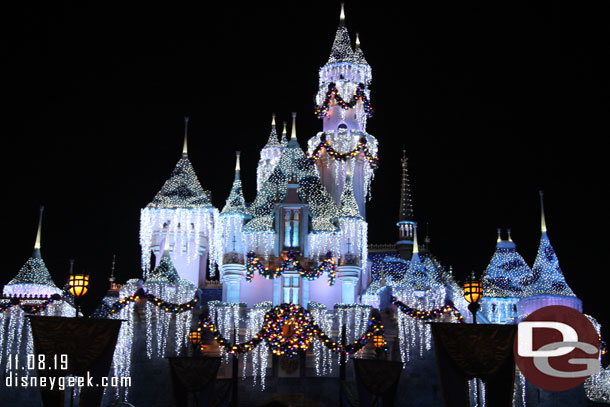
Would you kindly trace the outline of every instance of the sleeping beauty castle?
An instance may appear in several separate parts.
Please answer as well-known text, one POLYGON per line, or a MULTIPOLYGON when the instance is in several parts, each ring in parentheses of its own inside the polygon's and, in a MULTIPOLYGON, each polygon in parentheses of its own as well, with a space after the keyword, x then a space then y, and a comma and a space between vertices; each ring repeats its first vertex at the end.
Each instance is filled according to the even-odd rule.
MULTIPOLYGON (((432 252, 431 238, 418 230, 411 192, 406 153, 400 163, 386 163, 402 172, 399 217, 386 219, 388 228, 396 224, 396 242, 369 245, 366 213, 381 143, 367 131, 367 122, 373 115, 371 92, 372 72, 356 34, 354 47, 348 32, 343 7, 328 61, 320 68, 315 113, 322 123, 321 130, 305 139, 297 129, 296 113, 292 113, 290 133, 284 121, 281 133, 273 115, 269 136, 261 135, 262 147, 256 173, 256 198, 247 203, 242 192, 240 153, 236 154, 234 180, 223 208, 213 207, 210 192, 203 187, 189 159, 186 120, 182 154, 168 180, 140 214, 141 276, 118 285, 111 276, 111 287, 94 316, 124 320, 114 354, 111 374, 132 377, 131 386, 108 388, 104 395, 104 405, 126 400, 136 405, 173 405, 164 384, 170 380, 166 357, 190 355, 189 332, 203 332, 202 351, 208 356, 220 356, 227 365, 222 365, 218 376, 229 375, 231 355, 239 355, 239 374, 248 384, 244 401, 283 391, 277 379, 288 378, 321 386, 316 400, 324 405, 335 396, 324 394, 330 382, 314 380, 339 376, 339 354, 354 358, 374 357, 373 338, 381 335, 386 358, 404 362, 400 385, 415 397, 397 400, 397 405, 442 405, 431 342, 430 323, 437 321, 453 323, 473 322, 461 289, 453 274, 432 252)), ((515 324, 534 311, 548 305, 563 305, 582 311, 582 302, 568 285, 550 241, 541 195, 540 247, 531 268, 520 255, 509 231, 498 230, 497 246, 482 277, 483 293, 478 323, 515 324)), ((72 294, 56 285, 44 263, 41 251, 42 211, 33 255, 3 289, 0 305, 0 368, 7 373, 7 357, 32 353, 32 334, 26 314, 74 316, 72 294)), ((572 394, 576 404, 586 402, 585 394, 593 401, 610 401, 610 372, 604 369, 581 386, 582 400, 572 394)), ((538 393, 517 371, 515 382, 514 405, 554 405, 553 396, 538 393)), ((38 406, 36 394, 21 389, 3 389, 6 398, 38 406)), ((476 386, 472 383, 471 398, 476 401, 476 386)), ((600 325, 590 317, 599 334, 600 325)))

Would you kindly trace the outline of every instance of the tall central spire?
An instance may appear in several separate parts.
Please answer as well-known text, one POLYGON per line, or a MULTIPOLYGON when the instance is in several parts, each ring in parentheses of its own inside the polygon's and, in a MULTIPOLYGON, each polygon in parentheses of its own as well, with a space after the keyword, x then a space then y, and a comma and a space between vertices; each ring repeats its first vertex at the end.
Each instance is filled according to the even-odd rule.
POLYGON ((411 253, 414 249, 415 241, 415 226, 413 206, 412 202, 410 184, 407 167, 408 161, 404 148, 401 160, 402 174, 400 203, 398 220, 397 225, 399 229, 399 239, 397 243, 397 248, 402 258, 406 259, 410 258, 411 253))
POLYGON ((399 221, 414 221, 414 214, 412 201, 411 194, 410 183, 408 173, 408 159, 406 155, 406 152, 403 148, 403 154, 401 160, 402 171, 401 188, 400 206, 399 213, 399 221))

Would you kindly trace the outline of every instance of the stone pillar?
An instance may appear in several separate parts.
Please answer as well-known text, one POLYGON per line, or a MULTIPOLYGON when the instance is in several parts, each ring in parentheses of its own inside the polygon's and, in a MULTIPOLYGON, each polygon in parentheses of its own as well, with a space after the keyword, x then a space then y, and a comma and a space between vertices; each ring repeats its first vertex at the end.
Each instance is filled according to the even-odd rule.
POLYGON ((246 273, 246 266, 241 264, 224 264, 220 267, 220 271, 223 281, 223 282, 226 287, 223 291, 223 300, 227 302, 234 302, 236 303, 240 302, 240 285, 241 279, 245 277, 246 273))
POLYGON ((342 303, 349 304, 355 303, 356 295, 355 291, 356 285, 358 281, 360 272, 360 267, 352 265, 347 265, 343 266, 337 266, 337 277, 341 283, 342 303))

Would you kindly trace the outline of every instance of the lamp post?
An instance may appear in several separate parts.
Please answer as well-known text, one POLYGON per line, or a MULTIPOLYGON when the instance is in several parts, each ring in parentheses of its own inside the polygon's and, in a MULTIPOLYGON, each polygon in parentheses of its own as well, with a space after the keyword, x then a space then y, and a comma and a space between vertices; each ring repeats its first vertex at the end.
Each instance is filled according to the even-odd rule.
POLYGON ((198 348, 201 342, 201 333, 200 328, 196 330, 194 330, 189 332, 189 342, 192 344, 193 348, 193 355, 196 356, 198 355, 198 348))
POLYGON ((379 359, 383 353, 385 349, 386 344, 385 337, 383 333, 376 333, 373 337, 373 345, 374 345, 377 358, 379 359))
POLYGON ((70 274, 69 281, 69 292, 74 296, 74 300, 76 312, 76 317, 78 317, 79 310, 79 306, 80 298, 86 294, 88 290, 89 282, 89 275, 83 274, 70 274))
POLYGON ((473 324, 477 324, 476 315, 480 307, 479 301, 482 297, 482 283, 475 278, 474 272, 473 271, 468 281, 465 282, 464 287, 464 297, 469 304, 468 308, 473 315, 473 324))

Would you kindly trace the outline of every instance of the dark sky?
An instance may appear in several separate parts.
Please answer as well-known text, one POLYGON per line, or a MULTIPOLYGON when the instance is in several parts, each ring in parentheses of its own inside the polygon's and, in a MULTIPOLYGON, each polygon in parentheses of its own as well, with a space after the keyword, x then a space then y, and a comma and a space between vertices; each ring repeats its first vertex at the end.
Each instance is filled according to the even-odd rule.
MULTIPOLYGON (((76 258, 76 268, 91 273, 93 289, 86 302, 91 309, 105 292, 113 253, 117 254, 118 281, 139 276, 139 212, 155 195, 181 155, 184 115, 191 116, 189 155, 203 186, 213 192, 214 205, 221 208, 231 187, 235 150, 241 149, 246 200, 254 199, 257 155, 267 139, 272 111, 283 121, 293 111, 298 112, 298 137, 302 145, 322 127, 313 114, 318 68, 326 62, 338 22, 339 2, 304 2, 297 7, 286 2, 220 6, 195 1, 113 6, 106 2, 48 7, 28 4, 4 14, 2 96, 5 102, 2 121, 6 251, 0 283, 10 280, 32 252, 39 204, 46 205, 42 254, 58 285, 66 279, 69 258, 76 258)), ((347 25, 353 39, 359 31, 363 50, 374 71, 370 95, 375 111, 367 130, 379 139, 381 159, 368 209, 371 243, 395 242, 399 192, 401 146, 405 145, 409 157, 416 216, 421 225, 429 221, 434 253, 460 277, 471 270, 482 272, 494 251, 497 227, 511 227, 518 249, 531 266, 539 241, 538 189, 544 189, 550 236, 569 284, 584 302, 586 310, 610 327, 610 317, 605 301, 608 286, 599 281, 607 276, 606 233, 608 229, 606 152, 600 143, 608 134, 608 25, 603 10, 580 4, 567 7, 502 2, 473 6, 460 2, 410 2, 401 8, 378 2, 352 1, 346 4, 347 25)))

